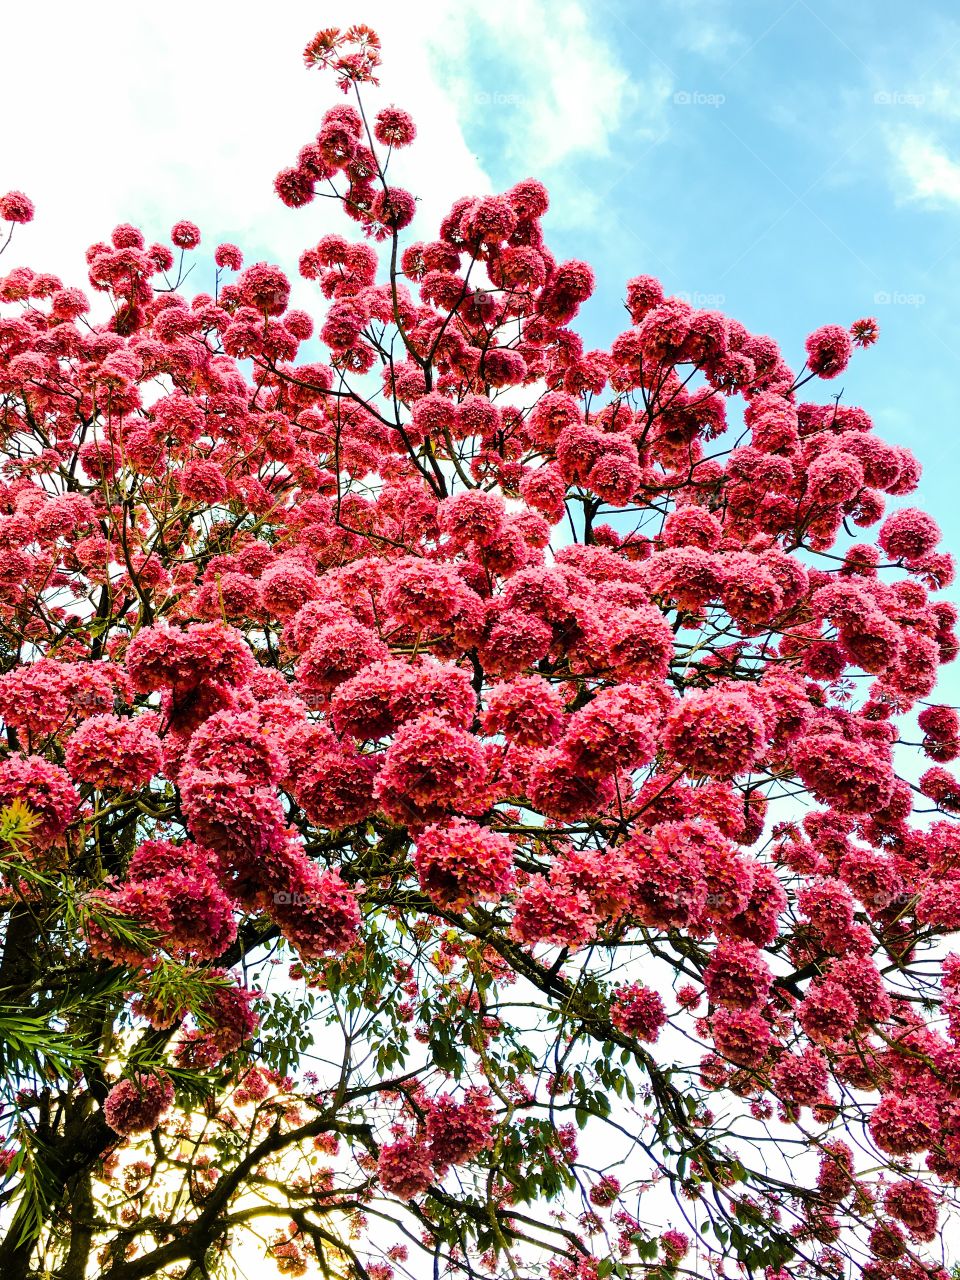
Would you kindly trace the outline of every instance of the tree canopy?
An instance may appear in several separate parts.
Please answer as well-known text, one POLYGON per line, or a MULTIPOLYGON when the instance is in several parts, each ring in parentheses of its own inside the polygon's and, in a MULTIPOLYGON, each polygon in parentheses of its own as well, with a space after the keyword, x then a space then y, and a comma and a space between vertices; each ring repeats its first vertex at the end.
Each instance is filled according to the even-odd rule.
MULTIPOLYGON (((647 274, 626 282, 624 327, 604 350, 586 350, 575 322, 595 283, 586 261, 557 261, 543 237, 549 193, 531 177, 502 194, 457 199, 432 241, 410 240, 417 200, 392 179, 417 131, 407 111, 375 102, 379 39, 360 26, 319 32, 304 54, 344 90, 275 187, 287 206, 338 201, 346 234, 324 234, 298 260, 310 309, 291 307, 291 281, 280 267, 219 244, 213 292, 188 294, 189 262, 207 253, 195 224, 180 220, 164 244, 125 224, 86 250, 87 287, 21 266, 0 277, 0 1051, 3 1055, 0 1274, 3 1280, 239 1276, 238 1251, 257 1248, 281 1273, 367 1280, 448 1275, 578 1280, 730 1274, 943 1280, 951 1263, 943 1240, 960 1180, 960 959, 945 940, 960 928, 960 786, 947 766, 960 752, 958 712, 933 700, 939 667, 957 656, 957 609, 939 596, 954 574, 932 517, 904 503, 919 484, 919 463, 831 389, 855 352, 878 338, 874 319, 816 329, 797 373, 772 338, 673 296, 647 274)), ((0 199, 8 239, 35 211, 17 190, 0 199)))

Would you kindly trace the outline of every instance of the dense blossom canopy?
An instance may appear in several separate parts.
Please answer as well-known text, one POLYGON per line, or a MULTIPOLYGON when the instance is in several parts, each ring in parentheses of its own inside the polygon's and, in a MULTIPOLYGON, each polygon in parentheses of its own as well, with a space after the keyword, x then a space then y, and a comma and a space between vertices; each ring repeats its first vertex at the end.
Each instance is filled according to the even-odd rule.
MULTIPOLYGON (((875 1280, 946 1276, 939 1234, 960 1180, 960 960, 942 940, 960 929, 959 716, 932 700, 940 667, 957 656, 957 610, 939 596, 954 574, 933 518, 908 504, 921 472, 911 453, 876 436, 867 412, 820 385, 878 337, 872 318, 812 332, 798 373, 771 338, 672 296, 645 274, 625 284, 626 325, 605 350, 587 350, 573 323, 595 284, 586 262, 557 260, 545 241, 546 189, 530 177, 501 194, 458 199, 431 240, 405 237, 417 204, 393 176, 417 129, 398 106, 368 112, 358 86, 375 83, 379 40, 361 27, 320 32, 305 53, 346 91, 275 184, 288 207, 334 198, 348 221, 302 251, 296 288, 281 268, 220 244, 212 291, 187 294, 184 256, 207 248, 186 219, 160 244, 125 224, 87 250, 87 287, 20 266, 0 278, 0 673, 4 1027, 12 1076, 0 1196, 12 1209, 0 1275, 138 1276, 201 1274, 258 1215, 290 1222, 265 1245, 281 1271, 384 1280, 448 1265, 454 1274, 597 1280, 609 1274, 710 1274, 722 1258, 769 1277, 857 1274, 875 1280)), ((28 224, 34 206, 17 190, 0 198, 0 219, 28 224)))

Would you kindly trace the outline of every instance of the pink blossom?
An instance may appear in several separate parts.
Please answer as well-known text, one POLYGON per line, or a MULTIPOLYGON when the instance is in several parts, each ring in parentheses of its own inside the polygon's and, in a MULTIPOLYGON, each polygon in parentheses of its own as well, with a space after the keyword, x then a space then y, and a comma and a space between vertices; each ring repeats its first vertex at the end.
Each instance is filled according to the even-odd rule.
POLYGON ((541 875, 533 875, 517 896, 510 933, 517 940, 530 945, 541 943, 577 949, 595 937, 598 920, 586 891, 560 882, 554 882, 541 875))
POLYGON ((514 881, 513 860, 513 846, 507 837, 460 818, 455 818, 445 824, 428 826, 418 837, 414 857, 414 863, 422 888, 441 905, 460 911, 475 901, 495 901, 511 890, 514 881))
POLYGON ((762 718, 746 694, 736 690, 716 689, 684 698, 677 710, 668 718, 664 742, 666 749, 677 762, 694 774, 728 778, 746 770, 754 763, 763 748, 765 732, 762 718))
POLYGON ((614 1026, 642 1041, 655 1043, 667 1018, 662 998, 653 989, 634 983, 616 990, 611 1011, 611 1020, 614 1026))
POLYGON ((401 727, 387 753, 374 788, 385 811, 396 821, 403 823, 429 821, 458 808, 467 813, 476 813, 484 807, 483 791, 487 771, 485 758, 479 741, 470 734, 451 725, 440 716, 432 715, 408 723, 401 727))
POLYGON ((403 1200, 411 1200, 423 1193, 434 1183, 435 1177, 430 1148, 410 1135, 404 1135, 381 1147, 377 1164, 377 1172, 384 1191, 403 1200))
POLYGON ((236 271, 242 267, 243 256, 238 247, 230 243, 224 243, 217 246, 214 255, 214 259, 217 267, 236 271))
POLYGON ((814 1046, 807 1046, 798 1053, 786 1053, 779 1057, 771 1073, 772 1085, 778 1096, 791 1103, 801 1105, 809 1105, 823 1095, 828 1079, 827 1065, 822 1053, 814 1046))
POLYGON ((705 986, 711 1003, 734 1009, 747 1009, 763 1004, 773 980, 773 975, 760 950, 751 943, 737 940, 722 940, 715 948, 704 975, 705 986))
POLYGON ((26 223, 32 221, 35 211, 33 203, 22 191, 11 191, 0 197, 0 219, 12 223, 26 223))
POLYGON ((837 377, 846 367, 849 362, 852 351, 852 345, 849 333, 839 325, 825 325, 811 333, 806 340, 807 362, 811 372, 825 378, 837 377))
POLYGON ((149 716, 133 719, 122 719, 113 715, 100 715, 87 720, 71 736, 67 743, 65 759, 67 769, 76 779, 101 787, 115 787, 125 790, 133 790, 146 784, 159 771, 162 761, 162 745, 149 716))
POLYGON ((889 1186, 884 1195, 884 1208, 906 1226, 914 1237, 920 1240, 931 1240, 936 1233, 938 1222, 938 1213, 935 1199, 930 1189, 919 1181, 902 1180, 889 1186))
POLYGON ((939 1130, 936 1108, 932 1098, 923 1095, 901 1096, 889 1094, 878 1102, 871 1115, 868 1123, 869 1131, 880 1150, 897 1155, 903 1155, 925 1150, 936 1140, 939 1130))
POLYGON ((80 801, 67 773, 61 768, 36 755, 26 756, 10 756, 0 762, 0 809, 16 799, 25 804, 38 821, 30 834, 31 842, 42 848, 58 843, 77 817, 80 801))
POLYGON ((318 630, 300 660, 297 670, 299 684, 307 694, 330 694, 336 687, 371 663, 386 658, 390 651, 380 638, 368 628, 351 620, 327 623, 318 630))
POLYGON ((393 106, 382 109, 377 115, 374 124, 374 135, 381 144, 397 148, 406 146, 413 142, 416 136, 416 130, 413 120, 407 112, 393 106))
POLYGON ((811 983, 798 1011, 798 1020, 809 1037, 818 1044, 827 1045, 843 1038, 853 1030, 857 1020, 856 1005, 851 997, 838 982, 828 977, 811 983))
POLYGON ((711 1030, 718 1053, 737 1065, 757 1067, 763 1062, 773 1042, 773 1036, 769 1025, 756 1009, 741 1010, 720 1008, 713 1015, 710 1021, 711 1030))
POLYGON ((201 237, 199 228, 193 223, 182 219, 174 225, 171 231, 171 239, 174 245, 182 249, 194 249, 199 245, 201 237))
POLYGON ((154 1130, 172 1106, 174 1093, 172 1083, 165 1073, 143 1072, 122 1080, 111 1089, 104 1103, 104 1115, 111 1128, 123 1137, 154 1130))
POLYGON ((934 549, 941 538, 940 530, 933 518, 918 509, 906 508, 895 512, 888 516, 881 527, 878 540, 881 547, 893 559, 918 559, 934 549))
POLYGON ((636 834, 626 843, 624 851, 629 855, 634 869, 635 878, 633 891, 634 907, 640 919, 650 927, 665 929, 682 926, 701 912, 706 902, 707 891, 698 850, 699 837, 704 829, 691 822, 660 822, 649 836, 636 834))
POLYGON ((487 706, 481 717, 481 724, 486 734, 502 733, 508 740, 527 747, 546 746, 555 740, 563 719, 563 701, 558 691, 540 676, 532 675, 518 678, 491 686, 487 695, 487 706))
POLYGON ((463 1102, 457 1103, 450 1094, 442 1093, 426 1104, 426 1133, 431 1159, 438 1176, 449 1166, 465 1163, 493 1145, 494 1129, 493 1101, 489 1090, 476 1086, 466 1089, 463 1102))

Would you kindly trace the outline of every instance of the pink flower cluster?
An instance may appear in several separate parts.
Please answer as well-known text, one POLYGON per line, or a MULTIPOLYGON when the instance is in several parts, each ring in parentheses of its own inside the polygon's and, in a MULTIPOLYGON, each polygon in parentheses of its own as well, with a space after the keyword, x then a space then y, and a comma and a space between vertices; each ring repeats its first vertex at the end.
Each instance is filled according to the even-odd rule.
POLYGON ((655 1042, 667 1020, 663 999, 652 989, 635 983, 617 990, 611 1008, 611 1020, 614 1026, 641 1041, 655 1042))
POLYGON ((449 1166, 468 1162, 490 1147, 493 1141, 494 1112, 489 1091, 481 1087, 467 1088, 461 1103, 445 1092, 424 1102, 425 1126, 420 1133, 396 1132, 394 1141, 381 1147, 377 1164, 377 1175, 384 1191, 405 1200, 413 1199, 443 1178, 449 1166))
POLYGON ((107 1122, 114 1131, 124 1137, 147 1132, 156 1128, 173 1104, 174 1092, 172 1082, 164 1072, 140 1072, 117 1083, 110 1091, 104 1103, 104 1112, 107 1122))
POLYGON ((514 884, 513 847, 507 836, 483 828, 471 821, 460 818, 454 818, 445 824, 429 826, 419 835, 414 856, 414 863, 422 887, 438 904, 459 910, 477 901, 496 901, 510 891, 514 884))

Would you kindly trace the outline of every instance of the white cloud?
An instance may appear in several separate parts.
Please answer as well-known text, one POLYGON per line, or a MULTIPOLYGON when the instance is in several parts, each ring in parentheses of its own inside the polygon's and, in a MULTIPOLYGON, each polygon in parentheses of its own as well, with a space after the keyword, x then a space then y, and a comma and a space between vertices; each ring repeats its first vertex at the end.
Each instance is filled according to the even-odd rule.
POLYGON ((650 69, 640 79, 627 70, 619 45, 635 45, 631 29, 613 19, 598 29, 595 12, 578 0, 559 0, 552 4, 495 0, 444 7, 438 35, 448 53, 446 83, 470 136, 485 139, 510 182, 530 174, 546 181, 551 193, 550 226, 612 232, 605 194, 641 165, 648 150, 666 135, 668 109, 673 88, 670 70, 645 48, 637 48, 650 69), (474 65, 473 78, 464 81, 461 69, 474 65))
MULTIPOLYGON (((603 205, 603 190, 592 189, 584 174, 596 160, 619 162, 625 172, 635 163, 639 151, 666 133, 666 113, 673 87, 669 71, 659 63, 640 81, 627 70, 614 41, 620 28, 608 23, 613 39, 597 34, 596 14, 578 0, 558 0, 554 4, 511 0, 490 0, 445 6, 434 36, 446 51, 444 82, 471 134, 497 137, 511 181, 529 174, 544 178, 556 196, 551 217, 553 225, 595 226, 603 205), (618 157, 613 150, 614 139, 621 145, 629 138, 630 152, 618 157), (474 78, 464 81, 462 68, 476 64, 474 78)), ((630 31, 619 32, 630 43, 630 31)))
POLYGON ((887 147, 895 168, 894 176, 895 182, 904 198, 933 205, 954 204, 960 205, 960 161, 952 159, 946 148, 931 135, 915 128, 904 127, 887 133, 887 147))
POLYGON ((677 25, 677 38, 683 48, 710 61, 716 62, 725 67, 735 52, 744 49, 748 42, 747 36, 737 28, 734 22, 735 9, 731 9, 719 0, 675 0, 670 12, 677 25))
POLYGON ((943 118, 954 120, 960 118, 960 101, 957 94, 955 83, 938 81, 928 86, 922 85, 922 104, 923 109, 943 118))
POLYGON ((579 152, 606 153, 611 134, 619 129, 640 103, 641 87, 632 81, 610 44, 593 33, 595 25, 585 7, 570 0, 554 4, 517 4, 515 0, 488 0, 487 4, 448 9, 447 31, 460 27, 459 41, 479 34, 493 46, 499 84, 481 85, 475 103, 481 113, 489 108, 488 96, 499 89, 516 112, 509 138, 509 153, 515 158, 549 168, 579 152))

